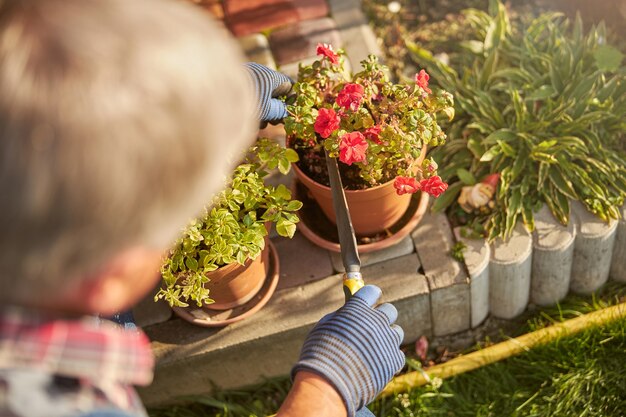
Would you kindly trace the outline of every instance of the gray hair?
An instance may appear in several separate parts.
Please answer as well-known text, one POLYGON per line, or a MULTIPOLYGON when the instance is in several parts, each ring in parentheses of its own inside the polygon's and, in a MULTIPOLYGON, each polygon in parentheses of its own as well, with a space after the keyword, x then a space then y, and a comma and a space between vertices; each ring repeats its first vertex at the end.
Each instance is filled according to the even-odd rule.
POLYGON ((253 139, 254 109, 253 95, 236 43, 203 12, 181 2, 153 0, 0 0, 0 285, 0 301, 11 303, 37 299, 89 273, 125 248, 138 245, 164 249, 173 242, 188 220, 198 213, 220 187, 236 155, 253 139))

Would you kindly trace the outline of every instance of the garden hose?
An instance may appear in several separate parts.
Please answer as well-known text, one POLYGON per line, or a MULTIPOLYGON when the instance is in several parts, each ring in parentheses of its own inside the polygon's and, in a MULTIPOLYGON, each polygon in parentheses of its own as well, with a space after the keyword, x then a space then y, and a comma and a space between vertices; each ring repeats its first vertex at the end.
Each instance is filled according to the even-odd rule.
POLYGON ((468 354, 457 357, 447 362, 433 366, 425 370, 411 372, 394 378, 378 396, 382 398, 406 392, 412 389, 426 384, 433 378, 439 378, 444 379, 477 369, 481 367, 528 351, 534 347, 551 342, 561 337, 571 335, 582 331, 594 326, 609 323, 621 318, 626 318, 626 302, 584 315, 579 317, 554 324, 550 326, 485 348, 468 354))

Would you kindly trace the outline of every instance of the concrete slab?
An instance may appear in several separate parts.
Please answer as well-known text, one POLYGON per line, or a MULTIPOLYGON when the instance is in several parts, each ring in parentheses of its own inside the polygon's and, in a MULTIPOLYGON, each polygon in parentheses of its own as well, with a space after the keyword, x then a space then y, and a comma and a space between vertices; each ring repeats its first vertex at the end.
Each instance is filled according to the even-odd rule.
MULTIPOLYGON (((362 254, 360 254, 361 265, 363 267, 403 256, 414 252, 415 250, 411 237, 408 236, 396 244, 390 247, 378 251, 362 254)), ((339 273, 345 271, 340 253, 334 252, 329 252, 329 254, 334 271, 339 273)))
POLYGON ((366 59, 370 53, 383 59, 383 55, 374 32, 368 24, 366 17, 362 10, 362 5, 360 0, 329 0, 329 4, 331 17, 335 20, 340 35, 343 42, 343 47, 350 61, 358 68, 361 61, 366 59))
POLYGON ((573 262, 570 283, 570 291, 581 294, 590 294, 602 286, 608 279, 611 266, 611 261, 618 223, 614 221, 608 224, 591 213, 579 202, 572 202, 572 208, 577 224, 577 228, 573 262))
POLYGON ((459 332, 470 328, 470 296, 469 279, 462 265, 451 257, 449 253, 454 244, 454 240, 451 228, 445 215, 427 213, 411 235, 428 283, 431 297, 431 312, 433 333, 436 337, 459 332))
POLYGON ((280 280, 277 288, 282 289, 294 287, 327 277, 334 274, 331 262, 328 256, 327 251, 314 245, 297 231, 292 240, 278 236, 272 240, 277 250, 280 262, 280 280))
POLYGON ((622 218, 619 222, 615 240, 611 264, 610 277, 614 280, 620 282, 626 282, 626 203, 621 209, 622 218))
POLYGON ((575 221, 571 219, 568 225, 564 226, 554 218, 548 207, 544 205, 535 215, 535 229, 533 233, 533 248, 532 271, 530 300, 534 303, 543 306, 553 305, 565 298, 569 290, 571 273, 573 261, 576 232, 575 221))
POLYGON ((256 33, 237 38, 237 39, 248 60, 264 65, 272 69, 276 70, 277 66, 270 48, 268 39, 262 33, 256 33))
POLYGON ((136 325, 140 327, 144 327, 164 322, 170 319, 173 313, 168 303, 162 300, 155 302, 154 299, 155 294, 158 292, 160 284, 155 288, 135 306, 132 310, 136 325))
POLYGON ((508 241, 496 240, 491 246, 491 257, 489 267, 489 275, 490 287, 489 302, 491 314, 498 318, 511 319, 521 314, 527 308, 530 292, 532 257, 532 238, 521 222, 515 228, 511 237, 508 241))
POLYGON ((454 233, 457 241, 461 241, 466 245, 466 249, 463 251, 464 261, 470 276, 470 287, 471 327, 474 328, 481 324, 487 318, 489 311, 489 271, 490 249, 489 245, 485 239, 470 239, 462 237, 460 233, 460 228, 456 227, 454 233))
POLYGON ((326 17, 317 19, 300 21, 291 25, 272 31, 269 38, 271 49, 278 65, 282 65, 293 62, 299 61, 308 57, 315 56, 318 43, 323 43, 330 44, 336 49, 342 44, 342 40, 336 27, 334 20, 326 17))
POLYGON ((362 268, 363 277, 366 283, 379 286, 384 291, 380 302, 391 302, 398 309, 399 315, 396 323, 402 327, 405 333, 404 343, 410 343, 415 341, 422 335, 430 336, 432 332, 431 323, 431 311, 428 284, 424 275, 417 272, 420 267, 419 259, 415 253, 404 256, 362 268))

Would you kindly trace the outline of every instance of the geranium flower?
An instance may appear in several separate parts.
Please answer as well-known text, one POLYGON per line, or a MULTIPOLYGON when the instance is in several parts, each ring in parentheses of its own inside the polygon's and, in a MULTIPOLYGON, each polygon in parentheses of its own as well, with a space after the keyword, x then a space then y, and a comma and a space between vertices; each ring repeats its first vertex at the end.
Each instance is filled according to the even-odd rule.
POLYGON ((365 161, 368 144, 361 132, 345 133, 341 138, 341 141, 339 145, 340 151, 339 159, 345 164, 350 165, 355 162, 361 162, 365 161))
POLYGON ((355 83, 345 84, 344 88, 339 92, 335 102, 340 106, 344 108, 356 111, 360 105, 363 99, 364 89, 361 85, 355 83))
POLYGON ((433 92, 428 88, 428 84, 430 76, 426 73, 426 71, 422 69, 419 73, 415 75, 415 83, 427 93, 429 94, 433 92))
POLYGON ((365 130, 364 133, 365 138, 378 144, 382 144, 379 136, 381 132, 382 128, 380 125, 377 125, 372 127, 365 130))
POLYGON ((314 128, 315 132, 319 134, 323 138, 328 138, 333 132, 339 128, 340 121, 340 117, 336 113, 334 109, 321 108, 318 112, 318 115, 314 124, 314 128))
POLYGON ((394 186, 398 195, 408 194, 412 194, 420 190, 420 185, 415 178, 411 177, 398 176, 394 181, 394 186))
POLYGON ((442 181, 442 179, 438 176, 434 176, 427 179, 420 180, 420 187, 422 190, 435 197, 437 197, 443 193, 448 188, 448 184, 442 181))
POLYGON ((323 44, 321 43, 317 45, 316 53, 318 55, 327 57, 331 62, 331 63, 335 65, 339 64, 339 56, 332 50, 332 46, 328 44, 323 44))

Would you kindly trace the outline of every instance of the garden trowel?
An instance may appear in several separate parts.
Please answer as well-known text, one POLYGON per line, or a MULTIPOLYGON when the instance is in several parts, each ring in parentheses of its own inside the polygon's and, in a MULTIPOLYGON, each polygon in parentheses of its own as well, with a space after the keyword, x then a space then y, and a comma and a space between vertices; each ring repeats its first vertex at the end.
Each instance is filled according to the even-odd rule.
POLYGON ((358 253, 356 239, 350 216, 348 210, 346 199, 341 180, 336 159, 329 157, 327 150, 325 153, 335 214, 339 239, 340 250, 345 272, 343 279, 343 285, 346 301, 360 289, 365 285, 360 271, 360 261, 358 253))

